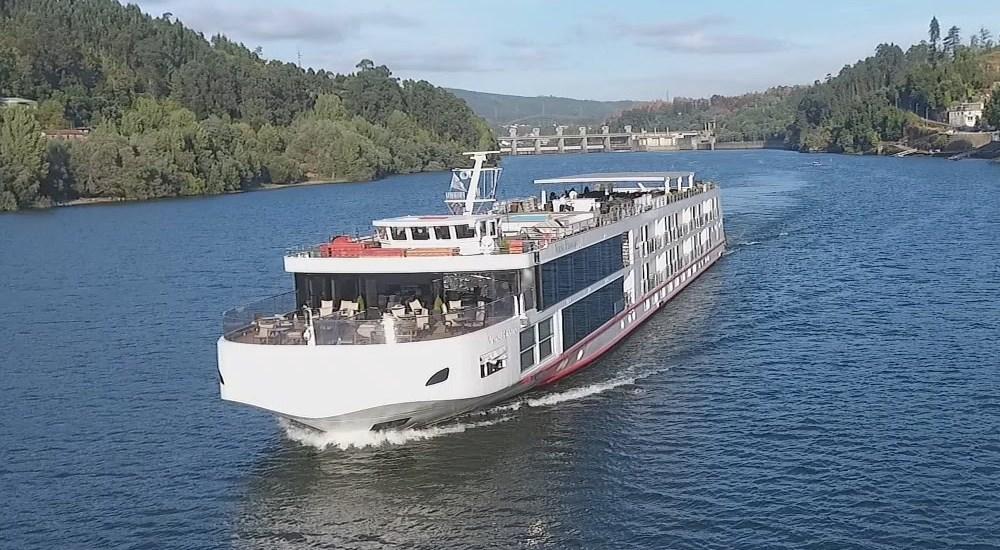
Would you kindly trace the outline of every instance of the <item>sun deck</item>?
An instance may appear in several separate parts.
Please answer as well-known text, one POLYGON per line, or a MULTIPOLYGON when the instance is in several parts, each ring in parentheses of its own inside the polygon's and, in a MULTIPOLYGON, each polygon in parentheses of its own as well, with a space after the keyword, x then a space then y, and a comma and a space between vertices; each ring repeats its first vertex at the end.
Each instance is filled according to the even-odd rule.
POLYGON ((545 193, 541 196, 497 202, 494 213, 474 215, 452 215, 404 216, 374 221, 375 234, 356 238, 340 237, 328 243, 288 250, 285 257, 296 258, 420 258, 439 256, 469 256, 523 254, 540 250, 560 240, 594 228, 610 225, 630 216, 695 196, 714 187, 712 183, 693 181, 693 173, 686 172, 646 173, 631 177, 621 174, 585 175, 535 181, 545 185, 595 184, 594 191, 587 187, 579 192, 572 189, 561 194, 545 193))

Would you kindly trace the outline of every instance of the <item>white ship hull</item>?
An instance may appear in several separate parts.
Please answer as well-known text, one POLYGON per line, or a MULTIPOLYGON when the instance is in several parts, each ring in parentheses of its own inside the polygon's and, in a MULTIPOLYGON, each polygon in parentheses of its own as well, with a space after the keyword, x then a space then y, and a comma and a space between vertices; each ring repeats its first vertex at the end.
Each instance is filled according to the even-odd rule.
POLYGON ((433 424, 466 412, 482 409, 534 388, 557 381, 589 365, 609 351, 719 259, 725 250, 722 243, 682 272, 657 287, 576 345, 521 376, 517 369, 506 369, 508 376, 479 377, 479 357, 502 342, 514 349, 521 324, 517 318, 476 333, 439 341, 419 342, 380 346, 263 346, 219 340, 220 373, 225 383, 220 385, 223 398, 266 409, 294 422, 323 431, 364 431, 402 419, 409 421, 391 427, 412 427, 433 424), (424 385, 428 379, 447 366, 450 370, 448 384, 424 385))
MULTIPOLYGON (((265 345, 230 335, 218 339, 218 354, 221 396, 225 399, 264 409, 300 425, 323 431, 361 431, 424 426, 485 407, 570 375, 601 357, 723 256, 725 244, 717 189, 705 187, 698 193, 688 193, 602 227, 579 232, 536 252, 482 258, 493 270, 531 270, 545 280, 543 265, 611 241, 622 249, 622 265, 581 288, 565 290, 544 302, 546 291, 537 288, 538 304, 526 304, 523 294, 507 316, 488 321, 483 328, 443 337, 353 345, 265 345), (606 303, 597 323, 590 319, 584 301, 601 293, 623 298, 610 314, 606 303), (584 319, 592 329, 583 334, 577 325, 584 319), (670 220, 678 220, 678 227, 672 229, 670 220)), ((288 271, 315 273, 325 269, 335 272, 347 265, 361 274, 399 260, 352 258, 347 261, 311 257, 285 259, 288 271)), ((431 264, 438 258, 415 258, 429 271, 439 270, 431 264)), ((451 268, 471 259, 456 256, 451 268)))

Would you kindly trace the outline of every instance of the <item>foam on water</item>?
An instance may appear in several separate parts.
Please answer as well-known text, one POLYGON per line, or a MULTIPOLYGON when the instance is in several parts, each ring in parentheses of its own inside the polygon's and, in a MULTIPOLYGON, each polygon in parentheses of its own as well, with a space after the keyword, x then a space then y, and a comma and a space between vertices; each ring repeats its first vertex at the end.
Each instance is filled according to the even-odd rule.
POLYGON ((445 435, 461 433, 469 429, 494 425, 508 420, 512 417, 500 417, 476 422, 460 422, 429 427, 378 431, 362 430, 339 432, 319 432, 295 425, 283 419, 278 419, 287 437, 295 442, 322 450, 333 448, 344 450, 400 445, 410 442, 431 439, 445 435))
POLYGON ((279 418, 279 422, 283 428, 287 437, 296 442, 322 450, 333 448, 344 450, 399 445, 415 441, 425 440, 447 435, 462 433, 470 429, 490 426, 511 420, 515 417, 506 413, 516 412, 523 407, 539 408, 586 398, 623 386, 633 384, 637 381, 669 369, 661 368, 634 375, 621 375, 606 381, 546 394, 541 396, 521 399, 486 409, 450 423, 427 427, 377 431, 361 430, 342 432, 320 432, 299 426, 279 418), (482 420, 470 420, 478 417, 482 420))

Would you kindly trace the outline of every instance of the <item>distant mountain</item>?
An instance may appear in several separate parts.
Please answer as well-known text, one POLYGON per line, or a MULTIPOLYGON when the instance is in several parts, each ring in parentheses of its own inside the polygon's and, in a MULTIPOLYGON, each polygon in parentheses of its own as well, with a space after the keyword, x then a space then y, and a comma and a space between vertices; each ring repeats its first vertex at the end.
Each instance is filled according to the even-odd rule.
POLYGON ((540 96, 532 97, 490 93, 456 89, 447 89, 454 95, 466 101, 475 113, 486 120, 496 128, 512 124, 520 124, 545 128, 556 124, 572 126, 585 125, 597 125, 616 114, 642 102, 625 100, 617 101, 607 101, 585 100, 551 96, 540 96))

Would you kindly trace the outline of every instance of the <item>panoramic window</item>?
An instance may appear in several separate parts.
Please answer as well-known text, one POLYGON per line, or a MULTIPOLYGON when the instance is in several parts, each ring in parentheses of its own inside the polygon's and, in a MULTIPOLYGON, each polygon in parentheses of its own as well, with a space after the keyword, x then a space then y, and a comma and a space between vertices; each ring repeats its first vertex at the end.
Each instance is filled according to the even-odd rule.
POLYGON ((413 240, 427 240, 430 238, 429 231, 428 227, 411 227, 411 235, 413 240))
POLYGON ((401 227, 391 227, 390 230, 393 240, 407 240, 405 228, 401 227))
POLYGON ((449 240, 451 237, 450 226, 435 226, 434 229, 435 238, 438 240, 449 240))
POLYGON ((623 268, 622 247, 622 237, 619 235, 545 263, 539 268, 540 284, 541 310, 548 307, 623 268))

